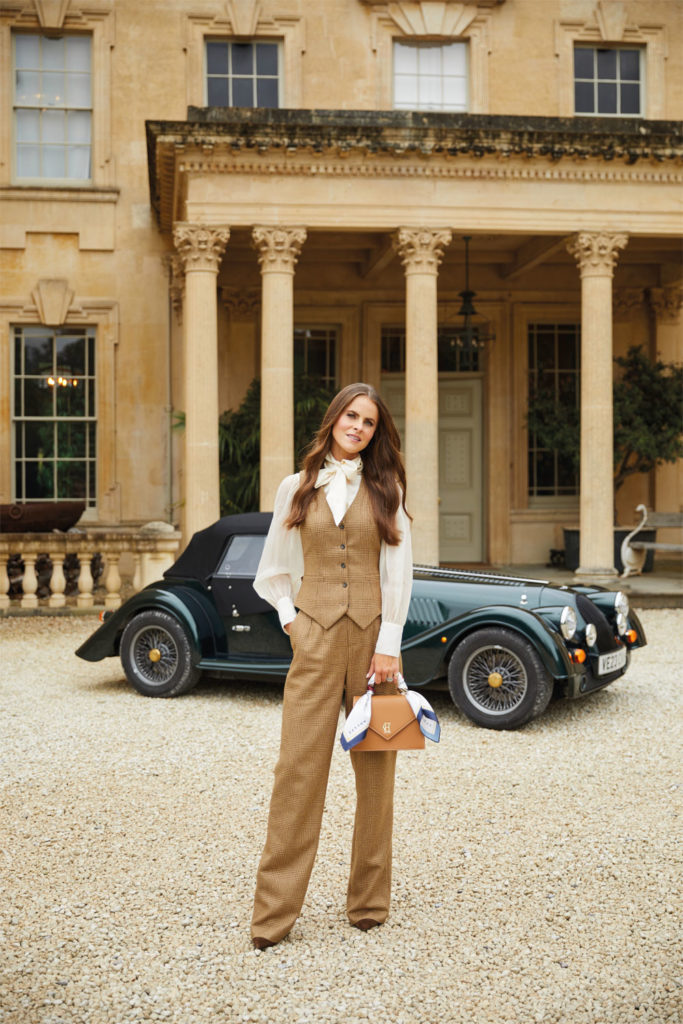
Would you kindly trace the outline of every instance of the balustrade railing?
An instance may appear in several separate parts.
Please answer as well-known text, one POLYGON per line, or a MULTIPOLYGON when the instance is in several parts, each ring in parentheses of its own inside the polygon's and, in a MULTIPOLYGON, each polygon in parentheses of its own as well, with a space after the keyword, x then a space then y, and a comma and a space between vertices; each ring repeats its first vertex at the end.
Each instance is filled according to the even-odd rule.
POLYGON ((45 610, 74 608, 86 611, 98 607, 117 609, 124 597, 161 578, 164 572, 175 561, 182 536, 168 524, 154 522, 135 530, 123 528, 94 528, 64 533, 0 533, 0 612, 45 610))

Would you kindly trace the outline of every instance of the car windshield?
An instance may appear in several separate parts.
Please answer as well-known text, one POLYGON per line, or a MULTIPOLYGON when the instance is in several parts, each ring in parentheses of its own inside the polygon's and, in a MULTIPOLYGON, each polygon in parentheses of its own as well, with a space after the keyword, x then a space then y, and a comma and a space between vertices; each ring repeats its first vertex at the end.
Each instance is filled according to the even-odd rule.
POLYGON ((234 535, 231 539, 217 571, 214 576, 221 578, 230 577, 253 578, 257 569, 266 539, 264 535, 234 535))

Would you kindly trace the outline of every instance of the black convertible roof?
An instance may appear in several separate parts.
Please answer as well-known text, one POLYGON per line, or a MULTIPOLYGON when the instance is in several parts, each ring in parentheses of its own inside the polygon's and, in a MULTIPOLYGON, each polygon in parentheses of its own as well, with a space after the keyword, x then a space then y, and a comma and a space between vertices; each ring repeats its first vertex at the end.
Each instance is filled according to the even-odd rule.
POLYGON ((236 534, 250 534, 263 535, 267 534, 272 518, 272 513, 262 513, 258 512, 224 517, 205 529, 194 534, 185 549, 173 565, 163 573, 164 578, 196 579, 204 584, 212 576, 223 553, 231 537, 236 534))

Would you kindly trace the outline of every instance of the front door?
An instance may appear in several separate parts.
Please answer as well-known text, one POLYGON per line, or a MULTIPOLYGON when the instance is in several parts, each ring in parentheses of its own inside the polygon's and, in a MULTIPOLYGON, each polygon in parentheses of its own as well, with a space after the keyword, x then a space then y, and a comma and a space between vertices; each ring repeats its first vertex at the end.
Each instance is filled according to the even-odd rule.
MULTIPOLYGON (((484 558, 483 523, 482 410, 482 381, 480 377, 442 374, 439 378, 439 490, 440 512, 440 561, 458 563, 481 562, 484 558)), ((405 446, 405 382, 403 374, 382 377, 381 394, 390 407, 405 446)))

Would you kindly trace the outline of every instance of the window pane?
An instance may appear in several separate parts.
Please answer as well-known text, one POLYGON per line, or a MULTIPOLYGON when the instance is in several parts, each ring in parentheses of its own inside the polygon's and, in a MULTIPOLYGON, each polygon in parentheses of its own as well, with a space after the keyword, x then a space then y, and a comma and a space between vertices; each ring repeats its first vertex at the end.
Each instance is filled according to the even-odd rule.
POLYGON ((622 80, 639 81, 639 75, 640 53, 636 50, 622 50, 620 53, 620 74, 622 80))
POLYGON ((95 416, 96 412, 95 397, 95 382, 92 378, 87 381, 87 415, 91 416, 95 416))
POLYGON ((594 78, 594 51, 591 49, 577 47, 574 51, 574 74, 575 78, 590 79, 594 78))
POLYGON ((17 71, 15 83, 15 93, 17 105, 38 105, 41 100, 41 93, 40 76, 38 72, 28 71, 17 71))
POLYGON ((66 104, 71 107, 79 107, 88 108, 91 104, 91 80, 89 74, 78 73, 66 75, 66 104))
POLYGON ((594 113, 594 87, 593 83, 579 82, 575 82, 575 113, 594 113))
POLYGON ((399 105, 416 107, 418 102, 417 93, 417 76, 405 75, 401 75, 396 78, 395 83, 395 104, 399 105))
MULTIPOLYGON (((44 373, 51 374, 53 370, 53 349, 51 336, 38 336, 28 336, 24 338, 24 353, 25 367, 24 371, 27 375, 44 373)), ((15 372, 20 368, 16 367, 15 372)))
POLYGON ((420 75, 441 75, 441 46, 422 46, 418 48, 418 66, 420 75))
POLYGON ((207 102, 209 106, 226 107, 229 105, 228 82, 228 78, 209 78, 207 82, 207 102))
POLYGON ((87 423, 87 437, 88 453, 91 458, 94 458, 96 454, 96 423, 87 423))
POLYGON ((48 385, 44 379, 28 379, 24 381, 24 415, 29 416, 53 416, 53 389, 48 385))
POLYGON ((437 108, 440 106, 442 98, 441 89, 441 78, 437 76, 421 76, 418 81, 419 93, 419 103, 422 108, 428 107, 437 108))
POLYGON ((42 67, 47 70, 63 70, 66 66, 64 38, 52 38, 44 36, 41 38, 42 52, 42 67))
POLYGON ((461 79, 452 78, 443 80, 443 103, 444 109, 466 110, 466 82, 461 79))
POLYGON ((52 422, 29 422, 23 424, 25 439, 25 455, 30 458, 47 458, 54 455, 54 426, 52 422))
POLYGON ((90 143, 91 138, 91 115, 89 111, 69 111, 67 119, 67 137, 70 142, 90 143))
POLYGON ((91 177, 90 152, 90 148, 86 146, 73 146, 68 148, 67 153, 67 178, 74 180, 87 180, 91 177))
POLYGON ((38 142, 40 129, 40 113, 36 110, 25 110, 17 110, 16 127, 17 142, 38 142))
POLYGON ((228 44, 223 42, 207 42, 206 47, 207 71, 209 75, 213 74, 228 75, 228 44))
POLYGON ((598 79, 616 79, 617 75, 617 51, 609 49, 597 49, 597 75, 598 79))
POLYGON ((253 49, 252 44, 233 43, 232 46, 232 75, 249 75, 253 74, 253 49))
POLYGON ((86 424, 67 421, 57 423, 58 439, 58 455, 60 459, 75 458, 84 458, 86 454, 86 424))
POLYGON ((463 76, 466 74, 466 46, 462 43, 453 43, 442 48, 443 62, 443 74, 463 76))
POLYGON ((66 124, 66 115, 64 110, 46 110, 42 116, 42 141, 49 143, 61 143, 65 140, 66 124))
POLYGON ((44 177, 53 178, 61 178, 65 176, 66 166, 66 155, 64 147, 60 146, 51 146, 42 148, 43 161, 42 172, 44 177))
POLYGON ((96 490, 96 465, 95 461, 91 460, 88 463, 88 505, 95 506, 96 490))
POLYGON ((65 103, 65 74, 50 72, 42 74, 42 101, 44 105, 51 106, 63 106, 65 103))
POLYGON ((86 389, 83 380, 79 380, 74 384, 69 384, 66 386, 58 386, 56 389, 56 409, 58 417, 67 416, 83 416, 86 414, 85 403, 85 397, 86 389))
POLYGON ((91 43, 90 37, 85 36, 71 36, 66 38, 66 67, 71 70, 76 71, 90 71, 91 57, 90 59, 91 43))
POLYGON ((40 462, 29 462, 25 463, 26 486, 25 499, 54 499, 54 478, 53 463, 47 460, 40 462))
POLYGON ((625 115, 640 114, 640 86, 637 84, 623 84, 621 87, 621 114, 625 115))
POLYGON ((278 49, 277 44, 272 44, 260 43, 256 45, 256 66, 257 74, 275 76, 278 74, 278 49))
POLYGON ((250 107, 254 105, 254 98, 253 79, 233 79, 233 100, 232 105, 236 107, 250 107))
POLYGON ((38 69, 40 66, 40 48, 39 37, 36 35, 26 35, 18 33, 15 37, 16 66, 19 68, 27 68, 38 69))
POLYGON ((598 113, 605 114, 617 114, 617 88, 616 84, 598 82, 598 113))
POLYGON ((40 177, 40 150, 38 146, 31 146, 21 145, 17 147, 17 175, 21 178, 40 177))
POLYGON ((61 336, 56 339, 57 370, 59 374, 72 376, 83 375, 85 371, 85 346, 86 342, 84 337, 77 337, 61 336))
POLYGON ((57 461, 57 498, 86 498, 86 462, 57 461))
POLYGON ((277 108, 279 104, 278 83, 276 79, 261 79, 257 81, 257 105, 260 107, 268 107, 277 108))
POLYGON ((414 74, 417 73, 418 59, 418 49, 414 46, 398 43, 394 43, 394 66, 395 72, 399 74, 408 73, 414 74))

